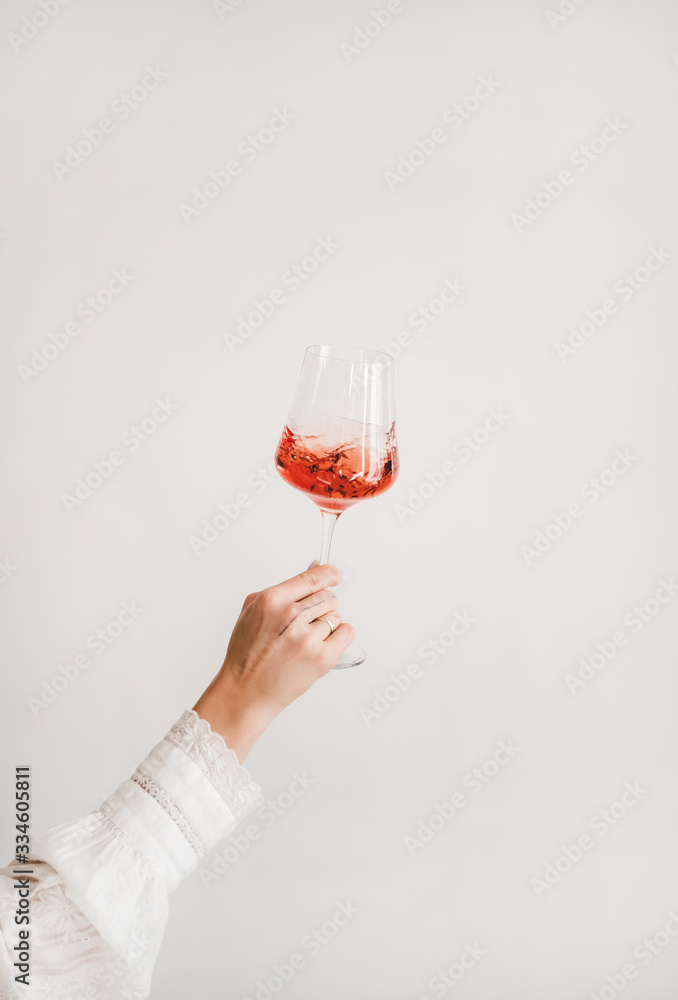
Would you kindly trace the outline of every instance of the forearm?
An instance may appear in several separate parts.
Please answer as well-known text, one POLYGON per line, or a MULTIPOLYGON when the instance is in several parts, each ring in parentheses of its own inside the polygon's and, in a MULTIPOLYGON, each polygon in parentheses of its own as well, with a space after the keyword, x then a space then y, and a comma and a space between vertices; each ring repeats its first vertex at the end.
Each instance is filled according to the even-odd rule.
POLYGON ((222 671, 212 682, 193 707, 198 716, 208 722, 213 732, 219 734, 229 748, 233 750, 241 764, 272 720, 273 713, 255 705, 222 671))

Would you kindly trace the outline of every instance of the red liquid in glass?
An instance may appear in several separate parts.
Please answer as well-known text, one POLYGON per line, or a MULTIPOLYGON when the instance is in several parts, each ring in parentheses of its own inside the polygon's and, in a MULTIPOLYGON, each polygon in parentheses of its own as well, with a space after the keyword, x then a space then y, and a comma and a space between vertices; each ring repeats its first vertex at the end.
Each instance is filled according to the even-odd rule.
POLYGON ((368 445, 367 451, 361 439, 328 449, 318 437, 296 435, 288 425, 284 428, 276 455, 276 463, 279 474, 292 486, 306 493, 319 507, 339 513, 363 499, 383 492, 390 487, 398 473, 398 456, 395 441, 395 424, 387 434, 383 434, 374 452, 368 445))

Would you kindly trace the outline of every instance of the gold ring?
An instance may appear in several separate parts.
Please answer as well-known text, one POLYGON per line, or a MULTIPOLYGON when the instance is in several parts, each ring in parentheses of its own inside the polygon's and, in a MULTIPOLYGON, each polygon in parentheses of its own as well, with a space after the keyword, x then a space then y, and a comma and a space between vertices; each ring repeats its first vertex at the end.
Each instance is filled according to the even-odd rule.
POLYGON ((330 620, 324 617, 320 619, 320 620, 326 623, 330 628, 330 635, 333 634, 333 633, 335 626, 333 626, 330 620))

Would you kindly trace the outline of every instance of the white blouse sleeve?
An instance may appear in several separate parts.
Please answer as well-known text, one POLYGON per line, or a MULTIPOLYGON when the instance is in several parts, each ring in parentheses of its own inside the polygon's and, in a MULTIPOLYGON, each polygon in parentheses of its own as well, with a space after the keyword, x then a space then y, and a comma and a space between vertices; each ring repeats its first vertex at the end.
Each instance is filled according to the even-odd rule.
POLYGON ((152 972, 168 914, 168 894, 233 827, 262 801, 261 791, 222 740, 194 711, 187 711, 122 786, 94 813, 55 828, 35 840, 28 864, 0 869, 0 997, 4 1000, 28 997, 37 1000, 141 1000, 148 997, 152 972), (29 872, 30 932, 30 989, 15 980, 19 929, 14 920, 17 902, 14 885, 21 876, 12 873, 22 867, 29 872))

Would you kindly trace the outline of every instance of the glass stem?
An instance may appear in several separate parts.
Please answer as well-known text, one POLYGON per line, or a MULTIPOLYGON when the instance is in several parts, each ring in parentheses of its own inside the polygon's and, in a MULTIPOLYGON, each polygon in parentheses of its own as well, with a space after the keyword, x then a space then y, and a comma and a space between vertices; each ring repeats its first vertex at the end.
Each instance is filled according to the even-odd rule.
POLYGON ((335 525, 340 513, 337 513, 321 510, 323 529, 321 551, 318 563, 322 565, 329 562, 330 549, 335 525))

